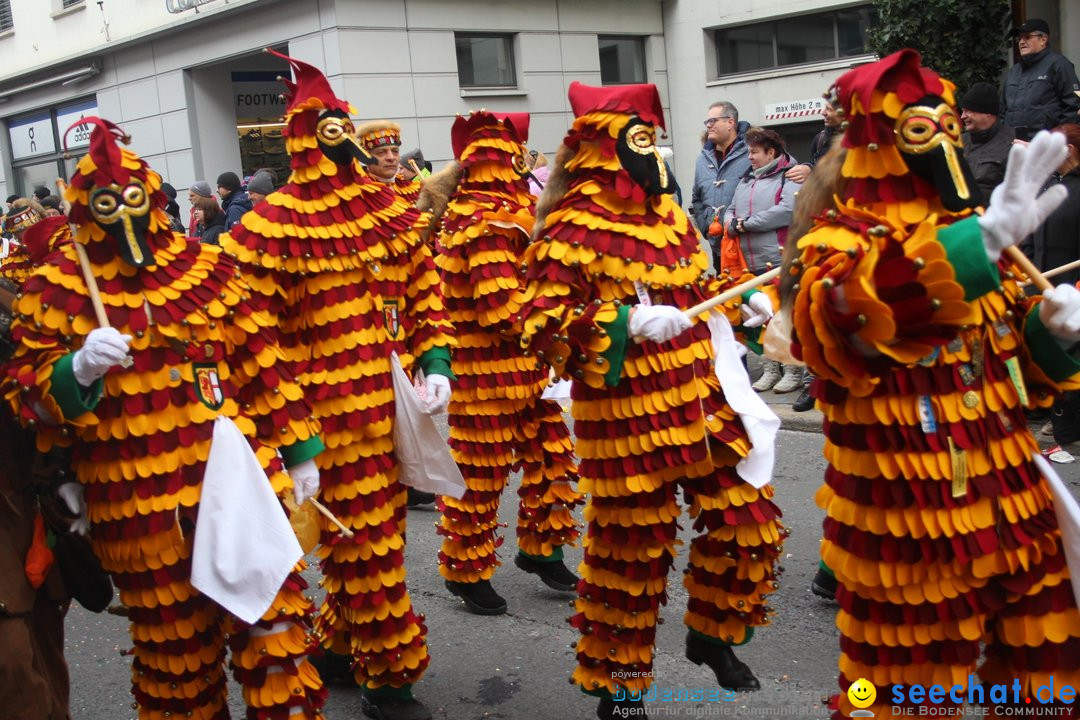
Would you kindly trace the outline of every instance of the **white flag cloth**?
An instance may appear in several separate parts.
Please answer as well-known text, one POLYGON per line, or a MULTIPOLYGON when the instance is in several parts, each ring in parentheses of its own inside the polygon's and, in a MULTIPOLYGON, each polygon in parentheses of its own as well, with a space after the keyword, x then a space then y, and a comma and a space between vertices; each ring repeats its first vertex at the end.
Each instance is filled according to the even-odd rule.
POLYGON ((1063 550, 1070 573, 1073 592, 1076 602, 1080 606, 1080 506, 1067 487, 1047 460, 1037 453, 1032 459, 1048 483, 1053 497, 1055 512, 1062 537, 1063 550))
POLYGON ((550 382, 541 395, 542 399, 548 399, 558 401, 567 401, 571 399, 571 381, 566 379, 561 379, 555 382, 550 382))
POLYGON ((219 415, 215 423, 212 443, 203 480, 193 549, 191 581, 195 587, 244 622, 255 623, 268 610, 286 578, 303 554, 289 521, 267 477, 246 438, 231 419, 219 415))
POLYGON ((431 416, 425 413, 417 393, 401 365, 398 355, 395 351, 391 357, 393 384, 395 401, 394 438, 395 455, 399 465, 399 481, 414 488, 459 499, 463 496, 466 490, 465 482, 460 470, 450 454, 448 445, 439 432, 431 416))
POLYGON ((752 444, 749 455, 737 462, 736 469, 741 477, 755 488, 761 488, 771 480, 775 459, 775 439, 781 421, 751 387, 748 375, 741 361, 739 350, 741 346, 735 339, 729 323, 721 313, 711 312, 708 320, 714 351, 715 372, 720 382, 727 402, 740 418, 752 444))

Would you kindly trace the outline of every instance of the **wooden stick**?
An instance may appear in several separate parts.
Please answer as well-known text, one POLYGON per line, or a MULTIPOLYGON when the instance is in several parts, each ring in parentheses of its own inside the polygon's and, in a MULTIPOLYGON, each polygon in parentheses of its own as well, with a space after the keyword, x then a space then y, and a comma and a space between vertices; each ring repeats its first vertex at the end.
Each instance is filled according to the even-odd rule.
POLYGON ((1041 291, 1052 289, 1054 287, 1045 277, 1021 251, 1017 246, 1010 246, 1005 249, 1005 253, 1028 277, 1030 282, 1036 286, 1041 291))
POLYGON ((354 532, 342 523, 333 513, 314 498, 307 499, 316 509, 320 513, 339 529, 347 538, 354 538, 354 532))
POLYGON ((751 289, 764 285, 780 275, 782 267, 777 267, 738 285, 726 291, 715 297, 698 304, 684 311, 685 315, 692 320, 698 316, 741 295, 751 289))
MULTIPOLYGON (((1075 269, 1080 268, 1080 260, 1075 260, 1042 273, 1043 277, 1048 279, 1065 273, 1075 269)), ((1033 282, 1029 279, 1021 284, 1030 284, 1033 282)))
POLYGON ((415 174, 417 178, 421 178, 421 171, 416 162, 413 158, 409 158, 408 162, 415 174))

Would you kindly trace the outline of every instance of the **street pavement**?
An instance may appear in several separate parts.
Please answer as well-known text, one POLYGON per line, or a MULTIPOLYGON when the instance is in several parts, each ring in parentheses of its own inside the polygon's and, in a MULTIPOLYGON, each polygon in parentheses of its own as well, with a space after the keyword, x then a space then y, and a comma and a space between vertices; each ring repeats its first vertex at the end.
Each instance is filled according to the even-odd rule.
MULTIPOLYGON (((409 514, 407 562, 408 581, 416 608, 428 617, 431 668, 413 690, 439 720, 556 720, 593 718, 596 701, 568 684, 576 635, 567 623, 570 595, 553 591, 513 566, 516 477, 506 493, 501 516, 509 528, 493 584, 508 602, 509 613, 488 618, 472 615, 445 588, 436 568, 439 539, 433 528, 438 514, 432 509, 412 509, 409 514)), ((752 642, 736 651, 762 681, 762 691, 713 702, 676 701, 648 703, 651 717, 695 718, 733 716, 826 718, 822 698, 836 691, 838 641, 833 619, 835 606, 811 594, 808 586, 816 569, 822 516, 812 499, 824 473, 820 412, 795 413, 789 408, 797 393, 784 395, 762 394, 784 422, 777 440, 777 464, 774 476, 777 502, 792 533, 785 546, 781 587, 769 602, 776 612, 772 625, 759 629, 752 642)), ((124 618, 106 614, 94 615, 75 605, 67 621, 67 654, 72 676, 72 717, 76 720, 122 720, 135 717, 129 690, 129 659, 122 654, 130 646, 124 618)), ((687 597, 677 568, 670 575, 669 600, 658 631, 654 685, 665 690, 708 693, 716 690, 715 680, 706 666, 695 666, 685 659, 683 614, 687 597)), ((333 687, 324 713, 329 720, 361 719, 359 689, 333 687)), ((1080 492, 1080 463, 1056 466, 1075 493, 1080 492)), ((235 718, 245 716, 238 686, 230 685, 230 704, 235 718)), ((680 536, 685 543, 675 568, 684 567, 690 526, 684 515, 680 536)), ((567 549, 567 565, 573 569, 581 559, 580 548, 567 549)), ((312 569, 308 574, 314 588, 319 574, 312 569)))

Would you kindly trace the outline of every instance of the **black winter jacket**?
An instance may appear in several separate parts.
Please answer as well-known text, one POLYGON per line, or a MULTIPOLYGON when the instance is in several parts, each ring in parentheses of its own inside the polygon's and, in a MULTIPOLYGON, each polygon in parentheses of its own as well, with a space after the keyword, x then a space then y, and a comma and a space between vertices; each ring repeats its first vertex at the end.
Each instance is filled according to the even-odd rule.
POLYGON ((1074 91, 1080 90, 1080 85, 1073 64, 1063 56, 1046 49, 1014 64, 1008 72, 1002 93, 1002 116, 1006 125, 1014 129, 1018 139, 1028 140, 1040 130, 1053 128, 1060 124, 1080 122, 1080 99, 1074 91))
MULTIPOLYGON (((1076 168, 1063 176, 1053 175, 1050 185, 1061 183, 1067 188, 1068 195, 1064 203, 1055 210, 1038 229, 1034 235, 1034 252, 1033 263, 1041 270, 1046 271, 1080 258, 1080 168, 1076 168)), ((1072 284, 1080 280, 1080 271, 1074 270, 1054 278, 1054 284, 1072 284)))

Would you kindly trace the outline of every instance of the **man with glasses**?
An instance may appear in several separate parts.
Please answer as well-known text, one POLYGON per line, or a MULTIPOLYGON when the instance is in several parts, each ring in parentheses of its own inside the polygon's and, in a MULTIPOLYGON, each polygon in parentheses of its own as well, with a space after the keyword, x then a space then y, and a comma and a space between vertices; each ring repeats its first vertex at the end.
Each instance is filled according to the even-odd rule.
POLYGON ((1028 141, 1039 130, 1052 128, 1060 124, 1080 122, 1080 98, 1076 94, 1080 87, 1073 64, 1065 57, 1049 49, 1049 25, 1044 19, 1031 18, 1013 30, 1018 46, 1021 60, 1010 68, 1004 86, 1002 97, 1003 122, 1014 129, 1017 139, 1028 141))
POLYGON ((704 124, 706 131, 703 148, 697 160, 690 212, 698 229, 709 241, 715 258, 719 237, 709 237, 709 225, 718 217, 722 219, 724 210, 730 204, 739 180, 750 168, 747 148, 742 137, 749 125, 739 122, 738 111, 732 103, 718 100, 709 107, 704 124))

